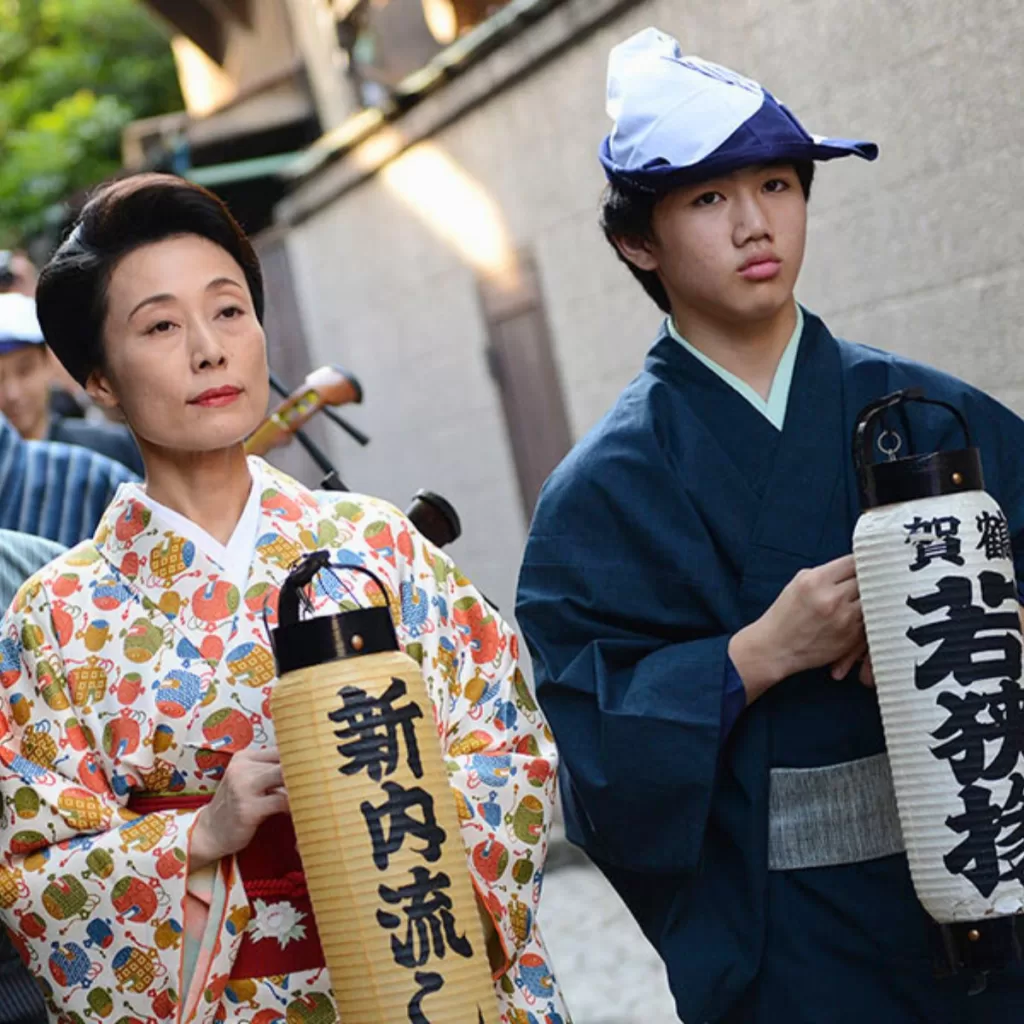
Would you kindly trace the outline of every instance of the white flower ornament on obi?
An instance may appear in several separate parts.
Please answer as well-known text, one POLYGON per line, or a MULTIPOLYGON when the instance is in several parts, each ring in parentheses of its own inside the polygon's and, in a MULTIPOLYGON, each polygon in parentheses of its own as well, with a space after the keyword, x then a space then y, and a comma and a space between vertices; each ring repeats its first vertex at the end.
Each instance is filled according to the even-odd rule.
POLYGON ((257 898, 254 902, 255 915, 248 927, 253 941, 258 942, 267 939, 275 939, 283 950, 290 942, 303 940, 306 936, 306 925, 302 923, 307 915, 299 910, 291 903, 284 901, 269 904, 257 898))

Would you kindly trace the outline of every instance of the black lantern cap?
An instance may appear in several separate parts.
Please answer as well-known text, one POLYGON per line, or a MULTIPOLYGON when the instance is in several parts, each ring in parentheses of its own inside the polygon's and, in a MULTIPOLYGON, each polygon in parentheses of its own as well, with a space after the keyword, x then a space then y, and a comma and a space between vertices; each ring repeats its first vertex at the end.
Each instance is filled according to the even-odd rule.
POLYGON ((934 496, 985 489, 979 449, 973 446, 969 427, 962 413, 951 404, 926 398, 919 389, 905 389, 882 398, 866 406, 858 416, 853 439, 853 456, 859 484, 862 507, 866 509, 934 496), (872 462, 876 427, 884 413, 912 402, 942 407, 956 418, 965 436, 966 448, 895 458, 896 448, 885 448, 881 443, 884 433, 878 439, 880 450, 888 455, 887 462, 872 462))
POLYGON ((307 556, 294 567, 282 586, 279 600, 278 625, 270 634, 279 675, 333 661, 372 654, 400 650, 388 603, 388 593, 383 583, 376 574, 362 567, 332 563, 328 551, 317 551, 307 556), (385 604, 306 619, 300 617, 300 607, 312 608, 304 591, 321 571, 358 573, 371 577, 384 597, 385 604))

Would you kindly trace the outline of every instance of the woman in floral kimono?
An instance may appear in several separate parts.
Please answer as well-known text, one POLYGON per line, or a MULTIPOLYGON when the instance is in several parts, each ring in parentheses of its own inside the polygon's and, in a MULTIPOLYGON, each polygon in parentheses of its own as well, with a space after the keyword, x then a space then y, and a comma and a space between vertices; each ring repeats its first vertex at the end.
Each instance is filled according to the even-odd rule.
MULTIPOLYGON (((317 495, 243 451, 242 441, 264 416, 268 395, 261 274, 254 250, 222 204, 210 193, 176 178, 145 174, 99 190, 41 278, 37 302, 46 339, 69 372, 105 407, 119 407, 138 440, 146 466, 146 483, 122 485, 93 539, 70 550, 27 582, 7 614, 0 639, 0 913, 60 1021, 82 1024, 86 1017, 193 1024, 333 1024, 337 1015, 295 848, 268 706, 276 675, 263 615, 273 623, 279 586, 297 558, 327 548, 336 560, 368 566, 386 582, 401 645, 422 667, 455 793, 504 1023, 562 1022, 565 1014, 534 919, 553 800, 556 750, 517 663, 517 639, 454 565, 389 504, 359 495, 317 495)), ((316 597, 321 607, 346 597, 324 584, 316 597)))

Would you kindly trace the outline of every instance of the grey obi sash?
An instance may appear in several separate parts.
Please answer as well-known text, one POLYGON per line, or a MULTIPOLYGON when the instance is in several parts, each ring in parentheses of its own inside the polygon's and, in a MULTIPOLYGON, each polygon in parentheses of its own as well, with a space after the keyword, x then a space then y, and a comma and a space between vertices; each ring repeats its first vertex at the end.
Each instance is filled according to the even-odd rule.
POLYGON ((770 776, 768 866, 773 872, 858 863, 905 852, 888 757, 885 753, 862 759, 811 769, 773 768, 770 776))

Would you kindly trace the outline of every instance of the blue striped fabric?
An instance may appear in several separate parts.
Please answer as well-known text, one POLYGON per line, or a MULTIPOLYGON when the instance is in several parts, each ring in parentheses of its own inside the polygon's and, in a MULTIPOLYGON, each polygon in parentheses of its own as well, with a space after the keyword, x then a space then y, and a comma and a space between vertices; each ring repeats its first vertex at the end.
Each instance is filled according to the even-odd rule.
POLYGON ((0 1024, 47 1024, 48 1016, 41 992, 23 964, 10 942, 4 927, 0 926, 0 1024))
POLYGON ((26 579, 64 551, 65 547, 58 543, 30 534, 0 529, 0 618, 10 604, 17 591, 26 579))
POLYGON ((52 442, 23 440, 7 420, 0 414, 0 528, 35 534, 70 546, 92 536, 106 507, 121 483, 137 479, 129 470, 114 461, 83 448, 52 442))
MULTIPOLYGON (((4 928, 0 925, 0 1024, 47 1024, 47 1014, 41 993, 11 944, 4 928)), ((6 609, 24 580, 65 550, 58 544, 32 535, 0 530, 0 609, 6 609)))

